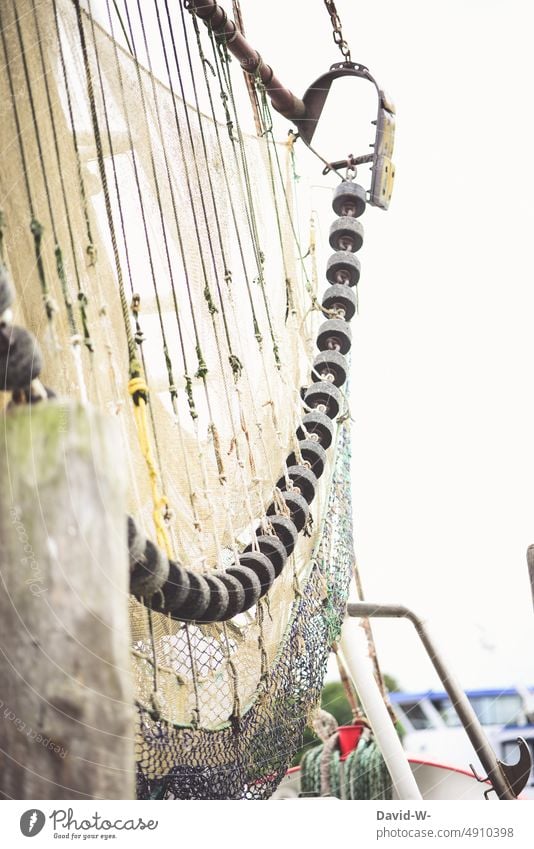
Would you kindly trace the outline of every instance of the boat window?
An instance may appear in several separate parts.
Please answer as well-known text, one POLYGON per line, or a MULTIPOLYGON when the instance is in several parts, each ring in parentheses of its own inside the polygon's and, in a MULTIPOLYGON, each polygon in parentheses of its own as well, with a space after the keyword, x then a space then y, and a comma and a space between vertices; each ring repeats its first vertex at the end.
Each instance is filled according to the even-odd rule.
POLYGON ((447 727, 456 727, 460 725, 460 721, 450 701, 444 697, 440 699, 432 699, 431 701, 433 705, 439 713, 447 727))
MULTIPOLYGON (((495 725, 522 724, 522 708, 521 699, 518 694, 498 694, 483 696, 471 696, 470 701, 478 718, 482 725, 495 725)), ((447 726, 454 727, 461 725, 457 715, 448 698, 433 699, 432 703, 439 712, 447 726)))
POLYGON ((425 713, 420 703, 416 702, 412 702, 410 703, 403 703, 401 707, 410 722, 415 730, 424 730, 432 727, 432 722, 425 713))
POLYGON ((516 694, 511 694, 494 697, 478 697, 471 699, 474 708, 482 724, 516 724, 521 722, 522 704, 520 696, 516 694))

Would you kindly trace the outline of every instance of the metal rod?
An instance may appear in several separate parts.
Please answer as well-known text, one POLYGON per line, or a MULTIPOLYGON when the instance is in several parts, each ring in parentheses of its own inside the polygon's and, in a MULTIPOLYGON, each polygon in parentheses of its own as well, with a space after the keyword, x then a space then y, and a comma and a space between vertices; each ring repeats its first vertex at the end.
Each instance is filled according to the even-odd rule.
POLYGON ((243 36, 234 22, 227 15, 223 8, 214 0, 187 0, 186 7, 191 13, 195 14, 207 24, 216 36, 224 36, 229 51, 238 59, 243 70, 250 75, 258 74, 269 94, 273 107, 285 117, 291 120, 296 120, 304 117, 306 110, 305 104, 283 85, 275 75, 271 67, 264 62, 260 55, 243 36))
POLYGON ((398 796, 403 800, 421 800, 422 796, 409 763, 407 756, 388 711, 381 691, 376 680, 368 649, 365 633, 359 624, 347 618, 343 623, 340 642, 341 651, 370 725, 377 741, 398 796))
POLYGON ((517 798, 510 786, 498 760, 466 695, 448 668, 429 634, 425 623, 409 609, 401 605, 378 604, 366 602, 348 603, 347 613, 351 617, 396 618, 405 618, 412 622, 442 683, 483 766, 499 798, 503 800, 513 800, 517 798))

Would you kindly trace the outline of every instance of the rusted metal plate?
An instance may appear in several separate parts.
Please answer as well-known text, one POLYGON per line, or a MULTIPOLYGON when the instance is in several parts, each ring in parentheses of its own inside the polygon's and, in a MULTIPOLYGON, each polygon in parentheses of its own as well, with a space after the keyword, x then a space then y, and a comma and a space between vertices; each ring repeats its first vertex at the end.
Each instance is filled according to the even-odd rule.
POLYGON ((391 159, 393 154, 395 130, 395 116, 385 109, 380 108, 378 113, 375 146, 375 151, 377 156, 384 156, 391 159))
POLYGON ((395 174, 395 167, 391 160, 385 156, 378 156, 373 166, 371 190, 370 191, 370 203, 387 211, 391 198, 395 174))

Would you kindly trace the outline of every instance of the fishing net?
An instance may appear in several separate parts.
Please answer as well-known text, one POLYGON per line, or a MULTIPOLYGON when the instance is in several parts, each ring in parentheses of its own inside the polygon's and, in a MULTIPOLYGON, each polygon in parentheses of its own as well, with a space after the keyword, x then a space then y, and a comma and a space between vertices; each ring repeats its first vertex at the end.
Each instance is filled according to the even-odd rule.
POLYGON ((299 745, 311 712, 319 700, 331 644, 339 636, 353 565, 353 545, 350 491, 350 459, 349 428, 345 424, 340 430, 335 467, 322 535, 313 559, 310 573, 293 605, 290 623, 273 664, 263 678, 251 704, 238 716, 214 729, 173 724, 158 718, 144 707, 139 706, 140 724, 138 767, 138 794, 143 798, 269 799, 283 777, 299 745))
MULTIPOLYGON (((301 387, 307 385, 318 320, 313 241, 303 249, 298 240, 292 144, 275 142, 268 113, 260 139, 240 128, 240 94, 225 46, 197 27, 180 3, 127 4, 25 1, 0 5, 3 59, 0 181, 2 254, 17 288, 17 321, 34 330, 47 363, 41 379, 59 395, 88 401, 118 418, 124 439, 130 511, 142 527, 178 561, 201 573, 230 565, 263 520, 290 451, 299 451, 295 434, 303 415, 301 387), (147 393, 146 430, 140 431, 131 395, 147 393)), ((308 712, 318 698, 330 643, 339 628, 352 563, 347 424, 340 426, 335 471, 330 460, 318 486, 306 532, 266 598, 228 623, 188 624, 151 611, 141 600, 130 597, 132 662, 139 713, 139 795, 144 798, 267 798, 297 748, 308 712)))

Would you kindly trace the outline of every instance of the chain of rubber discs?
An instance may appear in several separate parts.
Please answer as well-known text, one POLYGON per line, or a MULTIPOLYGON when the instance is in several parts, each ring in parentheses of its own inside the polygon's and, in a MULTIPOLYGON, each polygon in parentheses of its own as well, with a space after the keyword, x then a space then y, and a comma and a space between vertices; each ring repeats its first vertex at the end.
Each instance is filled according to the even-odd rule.
POLYGON ((55 395, 51 390, 43 386, 39 379, 43 364, 42 356, 36 339, 26 328, 13 324, 12 306, 14 301, 14 292, 7 268, 0 259, 0 391, 11 393, 12 397, 9 406, 31 402, 34 403, 55 395))
POLYGON ((328 317, 319 328, 316 344, 319 352, 312 363, 311 383, 303 393, 305 413, 298 429, 299 459, 293 451, 287 458, 287 471, 276 484, 284 503, 274 499, 267 510, 267 518, 255 532, 256 538, 242 552, 233 566, 206 574, 199 574, 166 557, 141 531, 132 517, 128 517, 128 536, 131 592, 148 607, 178 620, 202 622, 225 621, 250 608, 269 590, 295 548, 299 532, 306 530, 310 515, 310 505, 315 496, 318 479, 325 470, 327 452, 334 439, 334 422, 343 411, 342 387, 348 375, 348 364, 345 356, 351 348, 350 322, 356 311, 356 288, 360 275, 360 264, 356 254, 363 244, 363 229, 359 219, 366 207, 365 189, 350 180, 345 180, 335 188, 332 205, 337 216, 330 228, 329 242, 334 252, 327 261, 326 275, 329 285, 322 298, 322 308, 328 317))
MULTIPOLYGON (((326 276, 329 283, 322 300, 322 308, 328 317, 320 326, 317 338, 318 353, 313 361, 310 384, 303 394, 305 413, 297 432, 299 451, 290 453, 286 461, 286 470, 276 485, 280 495, 268 506, 266 520, 256 529, 255 538, 238 557, 238 562, 228 568, 207 574, 199 574, 168 558, 139 528, 132 517, 128 517, 128 539, 130 574, 130 591, 148 607, 179 620, 205 622, 228 620, 251 607, 270 590, 296 546, 299 533, 309 526, 311 504, 315 496, 318 479, 325 470, 327 453, 334 439, 334 422, 342 412, 343 396, 340 390, 348 375, 348 364, 345 356, 351 348, 350 322, 356 311, 356 287, 360 274, 360 265, 356 255, 363 242, 363 228, 358 220, 366 206, 364 189, 350 180, 344 180, 334 191, 333 208, 338 216, 331 226, 329 240, 334 252, 327 261, 326 276)), ((27 329, 12 324, 13 289, 5 266, 0 262, 0 390, 12 393, 11 405, 18 403, 32 403, 51 397, 55 394, 40 383, 42 357, 35 337, 27 329)))

